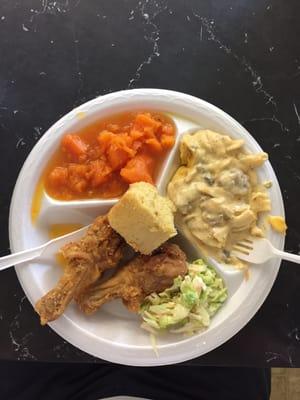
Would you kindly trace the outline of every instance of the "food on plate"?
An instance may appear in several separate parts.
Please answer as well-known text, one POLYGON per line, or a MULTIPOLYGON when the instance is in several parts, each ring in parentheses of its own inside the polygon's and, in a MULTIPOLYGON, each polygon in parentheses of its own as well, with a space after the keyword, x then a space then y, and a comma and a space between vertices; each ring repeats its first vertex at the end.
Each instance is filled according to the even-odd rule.
POLYGON ((185 275, 187 271, 187 266, 185 253, 175 244, 166 243, 151 256, 139 255, 134 258, 126 265, 118 269, 113 277, 102 283, 96 283, 78 299, 78 304, 81 310, 87 314, 92 314, 102 305, 107 302, 117 298, 122 298, 124 305, 131 311, 138 312, 141 304, 147 295, 154 292, 161 292, 173 284, 174 278, 185 275))
POLYGON ((113 206, 109 212, 108 217, 109 222, 113 229, 119 233, 135 250, 145 254, 149 254, 170 238, 176 235, 173 212, 175 211, 174 206, 170 200, 159 195, 156 187, 148 183, 142 182, 132 184, 117 204, 113 206))
POLYGON ((40 213, 43 201, 44 191, 44 186, 43 179, 40 178, 37 183, 35 189, 34 194, 31 205, 31 220, 34 224, 35 223, 40 213))
POLYGON ((285 221, 283 217, 279 216, 274 216, 270 215, 269 217, 268 215, 268 221, 272 228, 273 229, 278 232, 281 233, 285 234, 287 229, 287 226, 285 221))
POLYGON ((54 224, 50 225, 48 232, 48 235, 50 239, 54 239, 61 236, 65 235, 80 229, 83 228, 83 225, 78 223, 63 223, 65 224, 59 223, 61 224, 54 224))
POLYGON ((175 126, 171 119, 162 114, 154 112, 129 112, 98 121, 76 132, 71 132, 62 138, 59 148, 50 161, 43 175, 45 187, 48 194, 56 199, 67 200, 90 198, 112 198, 120 196, 127 190, 129 184, 142 181, 154 183, 163 160, 167 153, 173 146, 175 142, 175 126))
POLYGON ((179 276, 175 278, 172 286, 161 292, 153 293, 146 297, 140 308, 140 314, 144 321, 141 326, 152 333, 159 333, 166 330, 176 333, 181 333, 192 334, 198 331, 206 329, 210 325, 211 317, 215 315, 227 298, 227 290, 223 281, 217 274, 214 269, 207 265, 201 258, 188 265, 188 273, 184 276, 179 276))
POLYGON ((193 134, 188 134, 183 137, 180 146, 181 165, 168 185, 168 194, 177 209, 177 215, 175 219, 179 228, 189 233, 194 241, 198 244, 204 255, 208 254, 223 262, 232 264, 242 269, 246 264, 230 254, 234 244, 250 235, 263 236, 263 230, 257 224, 260 213, 270 211, 270 199, 263 186, 259 184, 255 170, 263 164, 268 158, 267 153, 249 154, 243 148, 244 142, 219 133, 208 130, 201 130, 193 134))
POLYGON ((121 236, 112 229, 109 224, 106 216, 101 216, 96 219, 94 223, 90 226, 87 232, 83 238, 77 242, 69 243, 62 247, 60 251, 65 261, 64 273, 58 282, 55 288, 51 290, 38 301, 35 308, 40 317, 41 323, 43 325, 58 318, 63 313, 67 306, 73 298, 75 299, 91 285, 101 277, 103 271, 116 266, 122 258, 124 253, 125 243, 121 236))

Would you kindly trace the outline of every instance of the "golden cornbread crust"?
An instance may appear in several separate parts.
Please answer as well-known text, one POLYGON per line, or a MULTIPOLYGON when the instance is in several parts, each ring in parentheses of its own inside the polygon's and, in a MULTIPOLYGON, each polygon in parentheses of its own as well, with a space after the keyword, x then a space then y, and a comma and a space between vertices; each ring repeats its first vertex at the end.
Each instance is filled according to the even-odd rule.
POLYGON ((142 182, 131 184, 128 190, 114 207, 109 211, 108 218, 111 227, 121 235, 126 241, 130 245, 137 251, 143 254, 149 254, 170 238, 177 234, 174 224, 174 214, 175 209, 173 204, 170 200, 159 195, 156 187, 148 183, 142 182))

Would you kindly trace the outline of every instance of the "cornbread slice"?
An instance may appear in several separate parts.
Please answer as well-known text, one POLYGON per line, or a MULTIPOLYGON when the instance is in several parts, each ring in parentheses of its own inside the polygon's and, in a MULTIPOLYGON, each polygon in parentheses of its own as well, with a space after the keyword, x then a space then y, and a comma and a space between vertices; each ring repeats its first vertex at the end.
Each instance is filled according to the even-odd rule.
POLYGON ((148 183, 143 182, 139 182, 130 185, 130 187, 116 205, 112 207, 108 215, 108 219, 111 227, 121 235, 126 241, 130 245, 137 251, 143 254, 149 254, 167 240, 177 234, 174 224, 174 218, 173 214, 175 210, 173 203, 170 200, 159 195, 156 187, 148 183))

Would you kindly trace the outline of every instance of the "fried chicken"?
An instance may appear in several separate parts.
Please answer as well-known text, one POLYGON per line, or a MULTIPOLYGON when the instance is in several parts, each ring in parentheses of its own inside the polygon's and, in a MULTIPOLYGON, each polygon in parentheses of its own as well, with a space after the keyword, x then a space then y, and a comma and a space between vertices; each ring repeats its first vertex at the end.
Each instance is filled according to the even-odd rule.
POLYGON ((78 304, 81 310, 87 314, 92 314, 104 303, 116 298, 122 298, 124 304, 130 311, 137 312, 142 302, 146 296, 154 292, 159 293, 172 285, 174 278, 180 275, 185 275, 187 271, 186 257, 184 252, 175 244, 166 243, 154 255, 150 256, 141 255, 137 256, 124 266, 117 271, 114 276, 103 283, 96 283, 91 288, 78 298, 78 304))
POLYGON ((76 299, 84 293, 87 288, 100 278, 102 272, 117 265, 123 256, 125 243, 121 236, 112 229, 109 224, 106 216, 99 216, 89 228, 86 234, 80 241, 66 244, 60 251, 66 261, 66 266, 63 275, 58 282, 55 288, 51 290, 37 302, 35 309, 40 316, 41 324, 43 325, 58 318, 63 313, 67 306, 74 297, 76 299))

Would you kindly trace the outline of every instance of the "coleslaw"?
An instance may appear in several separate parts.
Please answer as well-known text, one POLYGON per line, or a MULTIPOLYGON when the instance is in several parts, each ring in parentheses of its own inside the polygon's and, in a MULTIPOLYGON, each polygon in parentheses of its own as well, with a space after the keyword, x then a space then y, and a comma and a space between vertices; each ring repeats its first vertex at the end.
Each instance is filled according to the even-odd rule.
POLYGON ((160 293, 153 293, 146 297, 140 308, 140 314, 143 319, 142 327, 154 335, 165 331, 176 333, 192 334, 205 329, 210 325, 211 319, 220 308, 227 298, 227 289, 222 279, 213 268, 207 265, 201 258, 188 265, 188 273, 183 277, 180 276, 174 279, 173 286, 160 293))

